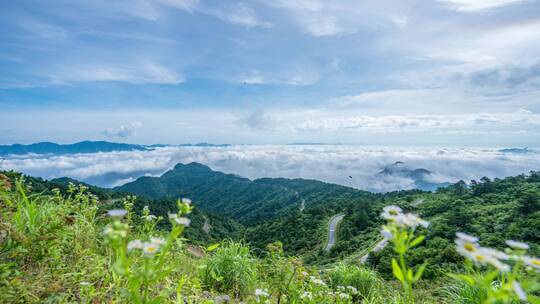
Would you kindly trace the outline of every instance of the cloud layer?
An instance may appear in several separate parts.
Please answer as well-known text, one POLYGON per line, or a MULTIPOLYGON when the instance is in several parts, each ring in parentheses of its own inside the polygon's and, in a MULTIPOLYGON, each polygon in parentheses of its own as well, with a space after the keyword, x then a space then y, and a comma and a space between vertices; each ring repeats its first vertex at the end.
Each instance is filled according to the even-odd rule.
POLYGON ((383 168, 397 161, 403 161, 409 169, 424 168, 434 173, 429 177, 433 183, 455 182, 461 179, 467 181, 485 176, 492 178, 510 176, 540 169, 540 155, 534 151, 524 154, 501 153, 497 149, 477 148, 387 148, 355 146, 262 146, 253 145, 218 148, 183 147, 169 147, 146 151, 119 152, 57 156, 53 155, 43 156, 30 155, 5 159, 0 165, 1 169, 13 169, 32 175, 48 178, 67 176, 102 186, 117 186, 144 175, 159 175, 179 163, 199 162, 209 166, 215 170, 241 175, 252 179, 266 177, 310 178, 372 191, 388 191, 413 188, 413 181, 407 178, 391 176, 383 177, 377 175, 383 168))

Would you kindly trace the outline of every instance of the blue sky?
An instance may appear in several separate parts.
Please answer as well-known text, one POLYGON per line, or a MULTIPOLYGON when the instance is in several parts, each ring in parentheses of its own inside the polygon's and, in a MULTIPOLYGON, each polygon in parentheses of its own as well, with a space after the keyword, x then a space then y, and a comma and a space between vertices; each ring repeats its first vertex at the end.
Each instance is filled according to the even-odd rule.
POLYGON ((145 143, 215 142, 269 144, 297 142, 321 142, 358 144, 540 146, 540 2, 527 0, 350 1, 285 0, 267 1, 138 0, 122 1, 66 1, 3 1, 0 6, 0 143, 49 141, 68 142, 89 139, 145 143))

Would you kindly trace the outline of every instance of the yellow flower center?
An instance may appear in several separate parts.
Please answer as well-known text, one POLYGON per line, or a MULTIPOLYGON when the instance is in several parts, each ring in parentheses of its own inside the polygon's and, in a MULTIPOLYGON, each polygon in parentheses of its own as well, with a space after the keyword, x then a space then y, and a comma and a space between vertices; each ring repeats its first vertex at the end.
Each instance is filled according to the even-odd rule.
POLYGON ((531 263, 534 265, 539 266, 540 268, 540 259, 532 259, 531 263))
POLYGON ((477 254, 476 259, 481 262, 482 261, 484 260, 484 256, 480 255, 478 255, 477 254))
POLYGON ((394 216, 398 215, 397 211, 394 210, 390 210, 389 213, 390 215, 394 216))
POLYGON ((471 252, 475 252, 476 250, 476 246, 475 248, 474 244, 470 243, 465 243, 464 246, 463 246, 466 251, 471 252))
POLYGON ((147 247, 147 252, 150 253, 155 253, 157 251, 157 247, 147 247))

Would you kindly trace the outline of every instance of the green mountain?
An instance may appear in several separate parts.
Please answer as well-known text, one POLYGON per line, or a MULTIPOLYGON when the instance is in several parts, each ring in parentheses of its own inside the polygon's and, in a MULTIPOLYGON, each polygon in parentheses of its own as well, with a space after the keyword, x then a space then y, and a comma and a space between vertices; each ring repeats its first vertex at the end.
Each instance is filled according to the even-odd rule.
POLYGON ((233 218, 244 224, 252 224, 271 219, 295 209, 309 208, 325 203, 329 199, 348 199, 369 195, 369 193, 351 188, 312 180, 298 179, 268 178, 258 179, 253 181, 236 175, 214 171, 204 165, 196 163, 178 164, 171 170, 158 177, 141 177, 135 181, 113 189, 118 192, 126 192, 155 199, 167 198, 188 197, 194 201, 198 207, 233 218))

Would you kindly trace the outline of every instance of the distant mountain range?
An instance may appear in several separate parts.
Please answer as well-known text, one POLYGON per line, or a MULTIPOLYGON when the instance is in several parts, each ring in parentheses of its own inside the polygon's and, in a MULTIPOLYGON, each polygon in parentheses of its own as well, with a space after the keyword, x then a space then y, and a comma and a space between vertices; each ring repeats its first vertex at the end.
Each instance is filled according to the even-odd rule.
POLYGON ((430 176, 432 172, 426 169, 422 168, 411 169, 407 168, 403 162, 397 161, 391 165, 386 167, 381 171, 378 174, 379 177, 390 176, 394 176, 407 178, 413 180, 416 188, 426 191, 434 191, 439 188, 443 188, 452 184, 447 182, 441 183, 436 183, 429 180, 430 176))
POLYGON ((151 150, 155 148, 171 146, 194 147, 226 147, 230 144, 215 144, 205 143, 170 145, 163 144, 145 145, 118 143, 103 141, 83 141, 72 144, 59 144, 51 142, 43 142, 25 145, 21 144, 5 145, 0 145, 0 155, 11 155, 36 154, 68 154, 91 153, 103 152, 124 151, 140 151, 151 150))
POLYGON ((505 153, 522 154, 526 154, 530 152, 530 151, 527 147, 525 148, 508 148, 500 149, 499 152, 505 153))
POLYGON ((119 143, 115 143, 104 141, 83 141, 72 144, 60 144, 49 142, 43 142, 26 145, 19 144, 7 145, 0 145, 0 155, 17 154, 15 155, 35 153, 36 154, 66 154, 89 153, 104 152, 121 151, 148 150, 144 146, 131 144, 119 143))

